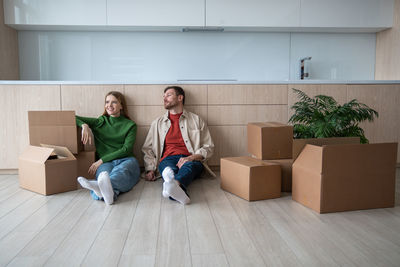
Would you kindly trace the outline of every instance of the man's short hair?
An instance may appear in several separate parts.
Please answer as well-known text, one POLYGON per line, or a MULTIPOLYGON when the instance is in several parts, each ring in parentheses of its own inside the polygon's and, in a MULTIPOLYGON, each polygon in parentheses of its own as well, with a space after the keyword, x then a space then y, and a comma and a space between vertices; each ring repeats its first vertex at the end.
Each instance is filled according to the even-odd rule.
POLYGON ((182 87, 178 86, 169 86, 164 89, 164 94, 167 90, 171 89, 175 89, 174 90, 177 96, 182 95, 183 97, 182 105, 183 104, 184 106, 185 102, 185 93, 182 87))

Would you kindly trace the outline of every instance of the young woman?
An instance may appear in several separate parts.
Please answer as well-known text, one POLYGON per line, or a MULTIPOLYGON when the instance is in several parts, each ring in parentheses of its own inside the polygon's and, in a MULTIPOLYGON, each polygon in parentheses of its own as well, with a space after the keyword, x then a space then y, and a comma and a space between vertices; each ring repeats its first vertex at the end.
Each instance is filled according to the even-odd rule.
POLYGON ((99 200, 103 199, 106 204, 111 205, 116 199, 119 194, 131 190, 140 178, 140 170, 138 162, 133 155, 133 146, 136 138, 137 126, 128 116, 127 108, 124 96, 120 92, 112 91, 105 96, 105 107, 103 115, 98 118, 91 118, 76 116, 76 122, 78 126, 82 128, 82 144, 91 143, 91 132, 93 133, 96 149, 96 160, 89 169, 88 173, 96 175, 96 181, 87 179, 83 177, 78 177, 78 181, 82 187, 91 190, 92 199, 99 200))

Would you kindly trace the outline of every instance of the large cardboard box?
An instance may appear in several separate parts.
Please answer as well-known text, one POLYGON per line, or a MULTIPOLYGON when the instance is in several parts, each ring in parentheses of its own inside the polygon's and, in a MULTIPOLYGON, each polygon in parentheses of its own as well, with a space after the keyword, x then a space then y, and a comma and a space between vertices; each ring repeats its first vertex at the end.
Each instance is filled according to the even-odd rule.
POLYGON ((308 144, 316 145, 320 146, 325 145, 346 144, 360 144, 360 138, 358 137, 334 137, 332 138, 320 138, 298 139, 294 139, 293 142, 293 151, 292 149, 293 160, 295 160, 301 152, 307 143, 308 144))
POLYGON ((75 190, 77 189, 77 169, 76 160, 74 156, 66 147, 62 147, 49 145, 42 145, 47 147, 30 146, 19 156, 19 177, 20 187, 45 195, 46 195, 75 190))
POLYGON ((83 150, 83 146, 78 135, 78 130, 76 124, 75 115, 75 111, 28 111, 30 145, 37 146, 41 144, 49 144, 67 147, 71 152, 75 154, 83 150))
POLYGON ((281 180, 281 191, 284 192, 292 192, 292 165, 294 161, 293 159, 282 159, 278 160, 267 160, 264 162, 272 163, 276 163, 280 165, 281 167, 281 171, 282 175, 281 180))
POLYGON ((259 159, 263 160, 272 159, 279 159, 292 158, 293 127, 288 125, 277 122, 266 122, 262 123, 261 122, 257 123, 248 123, 247 128, 248 148, 248 152, 252 155, 259 159))
POLYGON ((232 157, 228 158, 221 158, 221 164, 220 168, 221 178, 221 188, 238 196, 249 201, 260 200, 280 197, 281 187, 281 169, 279 165, 280 164, 263 162, 263 161, 249 157, 232 157))
POLYGON ((293 165, 293 176, 292 199, 320 213, 356 210, 364 209, 393 207, 395 198, 396 161, 397 157, 397 143, 383 143, 381 144, 358 144, 317 146, 307 144, 296 160, 293 165))
POLYGON ((95 151, 82 151, 75 155, 77 162, 77 176, 82 176, 88 179, 95 179, 95 175, 92 175, 88 173, 88 171, 90 167, 95 161, 95 151))

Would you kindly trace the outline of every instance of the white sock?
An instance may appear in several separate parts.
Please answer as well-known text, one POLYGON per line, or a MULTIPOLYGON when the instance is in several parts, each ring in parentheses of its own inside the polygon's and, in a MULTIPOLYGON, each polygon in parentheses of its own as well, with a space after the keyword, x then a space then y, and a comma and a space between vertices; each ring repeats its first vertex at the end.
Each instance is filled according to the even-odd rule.
POLYGON ((100 198, 104 197, 102 195, 97 181, 92 181, 85 179, 87 178, 82 177, 78 177, 77 180, 82 187, 93 191, 99 198, 100 198))
POLYGON ((106 204, 109 205, 113 204, 114 200, 114 192, 112 188, 111 182, 109 176, 109 174, 105 171, 103 172, 101 172, 98 177, 98 184, 102 195, 106 204))
POLYGON ((173 181, 175 176, 174 172, 171 167, 167 167, 163 170, 162 174, 162 178, 163 176, 164 181, 169 182, 173 181))
MULTIPOLYGON (((182 204, 188 204, 190 203, 190 199, 184 191, 179 185, 179 182, 175 180, 171 181, 173 182, 169 182, 165 183, 165 194, 166 194, 176 200, 182 204)), ((163 194, 164 196, 164 191, 163 194)))
POLYGON ((167 191, 167 184, 173 181, 174 181, 174 174, 173 170, 169 167, 167 167, 163 170, 162 175, 162 176, 164 180, 163 187, 163 191, 162 193, 163 197, 168 198, 170 196, 168 192, 167 191))

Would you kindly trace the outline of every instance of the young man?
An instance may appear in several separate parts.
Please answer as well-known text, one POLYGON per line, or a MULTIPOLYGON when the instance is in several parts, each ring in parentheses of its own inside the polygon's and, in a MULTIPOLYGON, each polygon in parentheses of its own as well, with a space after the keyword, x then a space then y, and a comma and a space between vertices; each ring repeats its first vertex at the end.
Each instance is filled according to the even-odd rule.
POLYGON ((214 149, 214 145, 210 134, 206 124, 198 115, 189 112, 184 109, 185 95, 184 90, 178 86, 171 86, 164 89, 164 107, 167 111, 164 115, 153 121, 142 149, 144 155, 144 159, 146 175, 146 180, 152 181, 156 179, 156 174, 157 167, 164 180, 162 193, 164 197, 168 197, 178 201, 183 204, 190 204, 190 199, 186 192, 186 188, 194 179, 200 175, 205 166, 209 170, 205 162, 212 156, 214 149))

